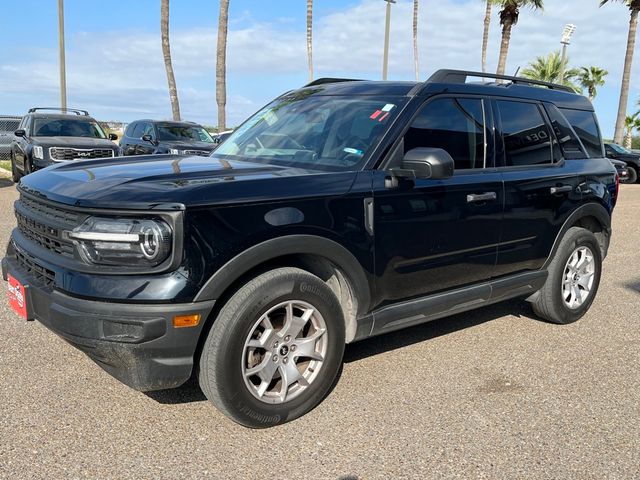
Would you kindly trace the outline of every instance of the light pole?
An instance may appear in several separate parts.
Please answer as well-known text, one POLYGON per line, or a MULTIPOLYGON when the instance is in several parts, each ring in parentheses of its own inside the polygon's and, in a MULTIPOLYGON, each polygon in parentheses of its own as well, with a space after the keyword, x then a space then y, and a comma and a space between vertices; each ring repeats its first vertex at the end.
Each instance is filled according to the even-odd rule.
POLYGON ((396 0, 383 0, 387 3, 386 10, 385 35, 384 49, 383 66, 383 70, 382 79, 387 80, 388 65, 389 45, 390 29, 391 7, 392 4, 396 3, 396 0))
POLYGON ((560 66, 559 79, 559 83, 564 86, 564 74, 566 65, 567 57, 567 48, 570 43, 571 38, 574 33, 576 29, 576 26, 572 24, 567 24, 564 29, 561 40, 562 48, 561 62, 560 66))
POLYGON ((60 78, 61 107, 65 112, 67 107, 66 82, 65 50, 64 31, 64 0, 58 0, 59 33, 60 78))

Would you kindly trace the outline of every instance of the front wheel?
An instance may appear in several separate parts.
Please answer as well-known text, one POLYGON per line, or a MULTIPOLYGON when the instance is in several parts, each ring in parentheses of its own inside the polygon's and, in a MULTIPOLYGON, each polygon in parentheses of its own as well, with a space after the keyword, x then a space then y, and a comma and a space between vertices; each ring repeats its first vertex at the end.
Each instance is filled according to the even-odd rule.
POLYGON ((537 315, 553 323, 564 324, 572 323, 578 320, 587 312, 594 300, 599 286, 602 268, 602 257, 600 247, 595 236, 591 231, 577 227, 572 227, 565 234, 548 268, 549 275, 545 284, 532 304, 534 310, 537 315))
POLYGON ((330 288, 316 276, 297 268, 279 268, 258 276, 239 289, 223 307, 209 332, 200 360, 199 381, 204 394, 219 410, 238 423, 253 428, 264 428, 288 422, 312 410, 328 393, 341 366, 345 343, 344 317, 338 299, 330 288))
POLYGON ((18 170, 16 165, 15 163, 15 159, 13 154, 12 152, 10 158, 11 162, 11 166, 12 180, 14 183, 18 183, 20 180, 22 176, 18 170))
POLYGON ((625 179, 621 179, 621 183, 626 184, 635 184, 638 180, 638 173, 636 169, 633 167, 629 166, 627 167, 628 175, 625 179))

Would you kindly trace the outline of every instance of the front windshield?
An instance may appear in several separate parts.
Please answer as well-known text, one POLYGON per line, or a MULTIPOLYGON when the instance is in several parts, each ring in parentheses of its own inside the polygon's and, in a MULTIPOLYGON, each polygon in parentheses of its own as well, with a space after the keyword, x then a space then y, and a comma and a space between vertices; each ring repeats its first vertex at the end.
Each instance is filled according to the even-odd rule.
POLYGON ((615 144, 610 144, 610 147, 615 151, 618 153, 627 154, 631 153, 629 150, 619 145, 615 144))
POLYGON ((381 98, 370 96, 331 96, 313 95, 314 89, 290 94, 280 98, 256 114, 224 141, 212 156, 226 159, 241 160, 330 171, 355 169, 361 165, 366 155, 374 148, 406 102, 405 97, 381 98))
POLYGON ((85 137, 102 139, 106 139, 106 136, 100 125, 93 121, 69 119, 34 118, 33 137, 85 137))
POLYGON ((203 128, 198 126, 186 126, 180 125, 160 124, 158 127, 158 137, 160 141, 192 141, 210 143, 214 143, 214 141, 210 134, 203 128))

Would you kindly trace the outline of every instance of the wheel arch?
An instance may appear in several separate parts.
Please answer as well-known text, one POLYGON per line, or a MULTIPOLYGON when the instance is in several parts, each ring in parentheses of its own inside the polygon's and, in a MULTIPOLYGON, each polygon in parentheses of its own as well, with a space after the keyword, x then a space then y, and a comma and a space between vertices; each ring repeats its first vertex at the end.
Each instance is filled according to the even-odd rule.
POLYGON ((274 268, 287 266, 301 268, 321 278, 336 294, 341 303, 345 319, 345 325, 348 343, 354 338, 357 324, 356 319, 370 310, 371 296, 370 285, 366 273, 354 255, 343 246, 327 238, 310 235, 291 235, 265 241, 246 250, 229 261, 211 276, 198 293, 194 301, 216 300, 220 305, 214 310, 213 317, 232 294, 249 279, 274 268))
POLYGON ((611 216, 609 212, 605 207, 598 203, 591 202, 577 208, 567 219, 557 235, 549 256, 542 268, 547 268, 556 253, 562 239, 568 230, 573 227, 581 227, 591 231, 594 233, 599 243, 603 259, 606 257, 609 245, 611 233, 611 216))

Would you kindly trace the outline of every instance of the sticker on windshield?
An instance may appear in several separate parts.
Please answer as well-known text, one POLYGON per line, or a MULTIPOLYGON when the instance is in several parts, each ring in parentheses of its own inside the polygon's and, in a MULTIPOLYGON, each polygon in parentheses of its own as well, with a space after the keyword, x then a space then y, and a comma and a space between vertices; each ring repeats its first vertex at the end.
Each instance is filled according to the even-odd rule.
POLYGON ((384 121, 388 116, 390 112, 394 109, 396 105, 392 104, 386 104, 383 108, 375 111, 370 117, 371 120, 376 120, 380 122, 384 121))
POLYGON ((264 114, 263 118, 269 126, 272 126, 277 120, 277 116, 272 112, 274 111, 269 111, 264 114))

